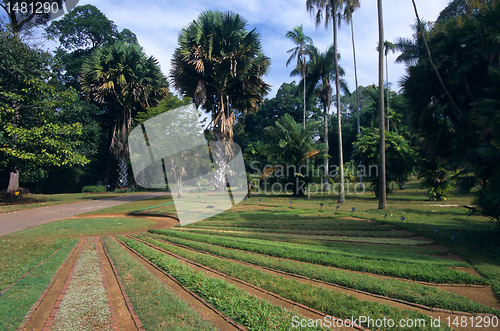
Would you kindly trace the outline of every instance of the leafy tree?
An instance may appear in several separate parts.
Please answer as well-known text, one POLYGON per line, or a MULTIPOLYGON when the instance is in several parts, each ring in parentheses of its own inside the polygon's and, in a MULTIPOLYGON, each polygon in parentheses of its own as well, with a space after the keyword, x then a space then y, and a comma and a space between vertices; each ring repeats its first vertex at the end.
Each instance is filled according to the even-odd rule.
MULTIPOLYGON (((417 155, 413 148, 408 140, 394 132, 386 132, 385 136, 386 142, 386 148, 387 162, 386 166, 387 170, 386 183, 385 187, 386 191, 391 191, 391 182, 397 182, 402 189, 416 167, 417 155)), ((380 190, 379 181, 380 169, 375 172, 371 172, 371 166, 380 164, 380 135, 377 128, 372 129, 363 129, 362 134, 358 136, 358 140, 353 145, 354 150, 352 158, 355 164, 362 164, 365 171, 364 175, 372 185, 375 195, 379 198, 380 190)))
POLYGON ((63 83, 74 88, 79 89, 80 71, 85 60, 90 57, 92 53, 97 47, 112 43, 118 40, 131 44, 137 44, 137 37, 129 29, 124 29, 119 33, 115 24, 106 17, 96 6, 88 5, 78 6, 59 20, 53 22, 45 29, 47 38, 58 41, 60 45, 56 51, 56 56, 60 58, 62 62, 64 72, 62 78, 63 83))
POLYGON ((144 111, 139 112, 135 117, 134 120, 138 123, 142 124, 147 120, 159 115, 170 110, 172 110, 182 106, 188 105, 191 103, 191 99, 187 97, 180 98, 172 93, 169 93, 167 97, 161 100, 156 107, 149 108, 144 111))
MULTIPOLYGON (((197 19, 181 30, 179 37, 179 46, 175 51, 172 62, 171 79, 174 86, 183 96, 191 97, 197 106, 202 106, 211 116, 212 132, 217 141, 233 142, 233 126, 236 121, 235 112, 254 112, 262 102, 271 87, 261 78, 269 71, 270 59, 263 54, 259 35, 255 29, 247 31, 247 21, 239 15, 231 12, 207 11, 202 13, 197 19)), ((218 166, 215 182, 217 190, 225 188, 225 160, 224 155, 232 155, 231 144, 227 144, 227 150, 213 151, 214 159, 218 166)))
POLYGON ((324 145, 315 143, 315 138, 319 132, 318 128, 320 125, 320 121, 311 121, 307 123, 305 128, 294 120, 290 115, 286 114, 277 120, 274 126, 268 127, 264 130, 271 141, 264 146, 264 151, 268 156, 269 159, 275 166, 267 170, 263 175, 263 177, 269 176, 273 173, 285 183, 285 190, 290 186, 294 195, 304 195, 306 186, 313 179, 311 166, 315 165, 313 161, 322 155, 324 145))
POLYGON ((131 124, 132 119, 138 111, 143 110, 156 104, 167 95, 168 87, 166 79, 163 75, 155 58, 146 56, 140 46, 136 44, 132 45, 119 41, 107 47, 98 47, 90 58, 82 66, 82 90, 86 95, 88 99, 106 106, 108 112, 113 114, 115 122, 110 147, 110 151, 114 154, 119 162, 120 173, 119 188, 126 187, 128 170, 127 163, 128 156, 127 137, 131 124))
POLYGON ((19 33, 23 30, 47 24, 49 20, 54 19, 63 14, 63 10, 62 7, 64 2, 72 7, 76 1, 58 0, 2 0, 1 6, 5 11, 9 20, 10 27, 15 36, 19 36, 19 33), (42 4, 42 13, 36 11, 39 7, 38 3, 42 4), (57 8, 61 9, 55 13, 52 10, 57 8))
MULTIPOLYGON (((312 39, 304 34, 303 29, 303 25, 300 25, 291 30, 286 33, 286 37, 294 42, 297 46, 295 48, 289 49, 287 53, 291 54, 289 58, 286 63, 287 66, 296 58, 297 61, 295 70, 291 72, 293 75, 299 72, 304 82, 305 82, 307 63, 306 59, 311 57, 313 43, 312 39)), ((306 84, 303 84, 303 98, 304 102, 303 106, 304 111, 303 116, 303 124, 305 127, 306 117, 306 84)))

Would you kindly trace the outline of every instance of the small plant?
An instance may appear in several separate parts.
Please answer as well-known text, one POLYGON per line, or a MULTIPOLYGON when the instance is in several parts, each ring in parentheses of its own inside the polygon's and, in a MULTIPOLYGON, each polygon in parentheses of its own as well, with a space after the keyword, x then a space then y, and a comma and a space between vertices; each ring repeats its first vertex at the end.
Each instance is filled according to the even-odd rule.
POLYGON ((439 201, 446 200, 453 186, 454 182, 452 178, 454 174, 446 169, 444 164, 440 163, 434 163, 427 161, 423 161, 420 172, 423 179, 422 183, 422 187, 428 188, 429 200, 435 201, 439 201))
POLYGON ((126 187, 124 188, 116 188, 114 191, 114 193, 128 193, 135 192, 135 189, 126 187))
POLYGON ((94 186, 84 186, 82 189, 82 193, 102 193, 106 192, 106 186, 101 185, 98 185, 94 186))

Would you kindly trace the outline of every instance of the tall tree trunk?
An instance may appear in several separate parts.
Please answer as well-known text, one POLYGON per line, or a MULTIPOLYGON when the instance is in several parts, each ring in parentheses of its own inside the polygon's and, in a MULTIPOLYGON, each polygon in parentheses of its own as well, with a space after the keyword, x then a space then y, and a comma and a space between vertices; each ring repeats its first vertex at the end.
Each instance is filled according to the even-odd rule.
POLYGON ((384 117, 385 113, 384 100, 384 50, 382 46, 384 43, 383 10, 382 9, 382 0, 377 0, 378 14, 379 42, 378 76, 379 84, 379 123, 380 145, 379 186, 379 202, 378 209, 383 209, 387 208, 386 193, 386 188, 385 147, 385 121, 384 117))
POLYGON ((338 133, 339 165, 339 190, 338 203, 345 203, 344 181, 343 160, 342 132, 341 115, 340 92, 340 78, 338 60, 337 33, 337 29, 336 15, 334 15, 333 22, 333 28, 334 50, 334 59, 336 79, 336 101, 337 113, 338 133))
MULTIPOLYGON (((458 114, 462 115, 462 111, 461 110, 456 103, 451 95, 451 94, 445 85, 439 72, 433 61, 429 46, 428 46, 423 29, 421 23, 418 13, 415 1, 413 0, 412 1, 412 2, 417 20, 418 27, 422 37, 427 53, 430 63, 436 75, 441 86, 455 109, 457 110, 458 114)), ((468 4, 467 2, 467 6, 468 8, 468 4)))
POLYGON ((303 112, 303 126, 305 130, 306 114, 306 78, 305 59, 304 57, 303 62, 302 76, 304 84, 303 91, 304 107, 303 112))
POLYGON ((15 171, 10 172, 9 184, 8 185, 7 191, 15 191, 19 189, 19 173, 17 169, 13 170, 15 171))
POLYGON ((325 162, 324 160, 325 168, 325 189, 326 191, 329 187, 329 161, 328 156, 329 152, 328 133, 328 113, 329 105, 331 100, 332 99, 328 98, 327 104, 324 105, 324 141, 326 146, 325 147, 325 162))
POLYGON ((388 55, 386 52, 385 56, 386 64, 386 76, 387 100, 387 108, 386 117, 387 115, 386 121, 386 125, 387 131, 390 131, 389 114, 390 105, 389 98, 389 86, 388 67, 388 55))
POLYGON ((123 155, 118 159, 119 174, 118 187, 121 189, 128 187, 128 173, 127 156, 123 155))
POLYGON ((357 75, 357 68, 356 53, 354 37, 354 32, 353 19, 351 16, 351 29, 352 39, 353 53, 354 65, 355 81, 356 91, 357 111, 357 134, 361 133, 360 132, 360 116, 359 111, 360 113, 359 97, 359 93, 357 75))

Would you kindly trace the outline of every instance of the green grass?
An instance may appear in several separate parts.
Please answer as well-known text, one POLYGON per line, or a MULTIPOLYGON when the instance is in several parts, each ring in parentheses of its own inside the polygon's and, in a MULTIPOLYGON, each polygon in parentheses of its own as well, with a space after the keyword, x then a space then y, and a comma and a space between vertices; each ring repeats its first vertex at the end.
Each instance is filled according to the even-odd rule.
POLYGON ((123 250, 114 240, 109 237, 103 237, 105 245, 109 254, 115 265, 136 313, 137 314, 146 330, 199 331, 217 330, 210 323, 203 321, 197 313, 186 303, 180 299, 162 282, 158 279, 136 260, 123 250))
POLYGON ((435 283, 476 284, 483 284, 488 283, 483 279, 463 272, 447 269, 451 266, 467 266, 466 263, 429 257, 429 260, 422 263, 404 262, 404 256, 401 260, 379 259, 362 257, 351 254, 340 254, 318 246, 240 238, 233 238, 205 235, 169 230, 150 230, 150 232, 178 238, 191 240, 231 248, 282 258, 341 268, 355 271, 359 271, 388 276, 435 283))
POLYGON ((102 209, 88 212, 83 214, 86 215, 100 214, 111 213, 120 213, 118 214, 129 213, 145 210, 155 206, 171 202, 173 201, 170 195, 162 195, 164 196, 159 196, 144 200, 136 201, 112 207, 102 209))
POLYGON ((48 258, 44 263, 33 270, 24 278, 17 283, 0 296, 0 330, 15 330, 19 327, 28 311, 38 299, 60 266, 67 257, 78 240, 74 239, 61 248, 60 250, 48 258))
POLYGON ((139 238, 184 257, 184 250, 171 245, 165 245, 163 241, 181 244, 205 252, 228 258, 298 275, 354 289, 427 306, 457 311, 462 311, 474 313, 495 313, 499 316, 500 312, 473 302, 462 296, 446 292, 429 286, 393 279, 379 279, 375 277, 336 269, 277 258, 247 253, 216 246, 174 238, 166 238, 158 235, 148 234, 151 238, 159 239, 153 241, 143 236, 139 238))
POLYGON ((22 237, 17 233, 12 234, 0 237, 0 290, 3 290, 48 257, 55 251, 68 242, 68 238, 53 238, 33 236, 26 237, 22 237))
POLYGON ((183 285, 196 293, 202 297, 225 315, 233 319, 238 323, 244 326, 249 330, 289 330, 292 321, 293 313, 282 308, 273 305, 264 300, 259 299, 218 278, 212 278, 200 272, 195 272, 185 265, 179 262, 178 260, 165 255, 139 242, 122 237, 120 237, 127 245, 136 250, 142 255, 175 278, 183 285))
POLYGON ((78 218, 59 220, 36 227, 23 230, 15 233, 16 236, 31 237, 48 237, 55 238, 80 237, 102 235, 125 232, 132 231, 136 231, 147 228, 156 224, 154 221, 148 219, 128 218, 124 217, 120 218, 109 217, 97 218, 78 218))
MULTIPOLYGON (((212 268, 229 276, 240 279, 247 282, 288 299, 305 305, 311 308, 316 309, 332 316, 343 319, 347 319, 353 316, 356 320, 359 316, 369 316, 373 319, 381 319, 385 318, 397 321, 404 319, 426 319, 426 325, 430 324, 430 317, 426 315, 408 310, 396 308, 389 305, 374 302, 364 301, 357 299, 353 296, 334 291, 330 291, 322 287, 306 284, 295 280, 273 275, 253 268, 229 261, 187 250, 170 245, 166 245, 158 241, 149 239, 154 245, 161 245, 162 248, 186 258, 212 268)), ((384 328, 370 327, 370 329, 377 330, 381 330, 384 328)), ((421 330, 424 328, 415 328, 415 330, 421 330)))
POLYGON ((93 194, 87 193, 61 194, 30 194, 22 198, 16 200, 0 202, 0 214, 10 212, 30 209, 63 204, 86 201, 93 200, 103 199, 127 195, 136 194, 138 193, 124 194, 117 194, 110 192, 107 193, 97 193, 93 194))

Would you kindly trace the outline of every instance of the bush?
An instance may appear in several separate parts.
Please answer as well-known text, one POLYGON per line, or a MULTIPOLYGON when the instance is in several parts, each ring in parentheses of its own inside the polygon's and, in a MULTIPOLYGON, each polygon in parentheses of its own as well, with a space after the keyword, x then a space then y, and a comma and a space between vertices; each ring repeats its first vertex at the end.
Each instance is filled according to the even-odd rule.
POLYGON ((124 193, 135 192, 135 189, 130 188, 126 187, 124 188, 118 188, 114 190, 114 193, 124 193))
POLYGON ((16 190, 9 190, 11 191, 4 190, 0 192, 0 200, 11 200, 18 199, 28 194, 29 194, 29 190, 23 188, 19 188, 16 190))
POLYGON ((106 186, 84 186, 82 189, 82 193, 102 193, 107 191, 106 186))

